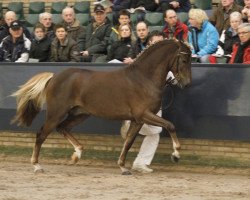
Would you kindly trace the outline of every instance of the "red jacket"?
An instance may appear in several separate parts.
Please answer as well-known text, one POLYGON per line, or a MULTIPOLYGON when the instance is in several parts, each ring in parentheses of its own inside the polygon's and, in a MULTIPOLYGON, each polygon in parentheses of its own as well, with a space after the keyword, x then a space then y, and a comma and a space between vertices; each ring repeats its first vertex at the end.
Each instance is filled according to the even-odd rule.
MULTIPOLYGON (((250 64, 250 46, 248 46, 244 49, 243 62, 245 64, 250 64)), ((233 64, 231 63, 234 63, 235 57, 238 50, 239 44, 237 43, 233 45, 233 49, 232 56, 229 62, 229 63, 233 64)))
MULTIPOLYGON (((188 39, 188 29, 187 25, 186 25, 183 23, 179 21, 177 21, 175 33, 174 31, 174 37, 179 40, 183 41, 187 41, 188 39)), ((164 34, 165 32, 166 38, 169 38, 169 34, 168 25, 167 22, 163 30, 164 34)))

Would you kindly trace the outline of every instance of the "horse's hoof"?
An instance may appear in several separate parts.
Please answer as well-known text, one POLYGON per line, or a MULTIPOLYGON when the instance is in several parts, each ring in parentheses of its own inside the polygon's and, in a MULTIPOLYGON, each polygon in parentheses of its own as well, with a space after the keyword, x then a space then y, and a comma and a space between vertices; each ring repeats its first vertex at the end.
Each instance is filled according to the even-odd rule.
POLYGON ((35 169, 34 172, 35 174, 39 174, 44 173, 44 170, 42 169, 35 169))
POLYGON ((179 157, 175 156, 176 155, 171 155, 171 159, 173 163, 178 163, 179 161, 179 157))
POLYGON ((33 165, 34 169, 34 173, 39 174, 40 173, 44 173, 44 171, 42 167, 40 166, 42 165, 36 164, 35 164, 33 165))
POLYGON ((131 175, 133 174, 129 171, 126 171, 122 172, 122 175, 131 175))
POLYGON ((74 153, 73 154, 71 157, 72 160, 71 160, 70 164, 72 165, 76 164, 79 160, 78 156, 74 153))

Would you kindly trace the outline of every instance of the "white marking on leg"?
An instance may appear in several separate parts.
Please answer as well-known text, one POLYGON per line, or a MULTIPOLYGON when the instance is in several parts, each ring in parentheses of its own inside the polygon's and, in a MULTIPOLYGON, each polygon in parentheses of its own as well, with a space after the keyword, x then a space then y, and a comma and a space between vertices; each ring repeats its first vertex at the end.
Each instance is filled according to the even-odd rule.
POLYGON ((75 148, 75 152, 74 152, 80 160, 81 157, 82 151, 80 148, 76 147, 75 148))
POLYGON ((177 149, 177 145, 173 140, 173 145, 174 153, 173 151, 172 155, 178 158, 180 158, 180 155, 178 150, 177 149))
POLYGON ((43 171, 43 169, 40 164, 36 163, 38 164, 34 164, 33 166, 34 168, 34 172, 41 171, 43 171))

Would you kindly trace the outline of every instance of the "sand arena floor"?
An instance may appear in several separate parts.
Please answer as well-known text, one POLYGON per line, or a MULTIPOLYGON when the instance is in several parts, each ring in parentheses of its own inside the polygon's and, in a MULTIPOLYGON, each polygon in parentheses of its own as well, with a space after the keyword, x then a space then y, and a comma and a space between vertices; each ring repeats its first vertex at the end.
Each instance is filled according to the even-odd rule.
POLYGON ((219 169, 208 167, 194 167, 179 166, 175 168, 164 166, 152 166, 155 170, 150 174, 142 174, 134 172, 132 176, 122 176, 120 170, 115 163, 109 163, 101 161, 80 161, 78 165, 74 166, 67 165, 67 160, 48 160, 50 161, 41 160, 44 168, 45 172, 41 174, 34 174, 33 169, 29 162, 29 158, 0 157, 0 200, 81 200, 85 199, 90 200, 228 200, 236 199, 239 200, 248 200, 250 196, 250 169, 219 169))

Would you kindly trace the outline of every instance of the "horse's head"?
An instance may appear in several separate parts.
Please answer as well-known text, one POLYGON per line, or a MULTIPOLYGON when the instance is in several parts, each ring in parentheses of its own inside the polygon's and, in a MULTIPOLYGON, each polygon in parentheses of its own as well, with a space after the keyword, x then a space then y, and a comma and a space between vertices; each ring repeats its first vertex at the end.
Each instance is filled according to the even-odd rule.
POLYGON ((162 41, 159 41, 153 44, 148 46, 141 54, 137 56, 136 60, 133 66, 143 74, 148 77, 154 80, 153 82, 161 87, 165 85, 166 78, 169 71, 173 73, 178 82, 178 86, 182 88, 191 83, 191 51, 188 45, 180 41, 171 39, 166 39, 162 41))
POLYGON ((173 73, 178 83, 177 85, 181 88, 183 88, 191 83, 191 51, 189 47, 186 43, 180 41, 176 41, 178 42, 180 46, 177 52, 176 59, 175 57, 174 62, 171 68, 171 70, 173 73))

